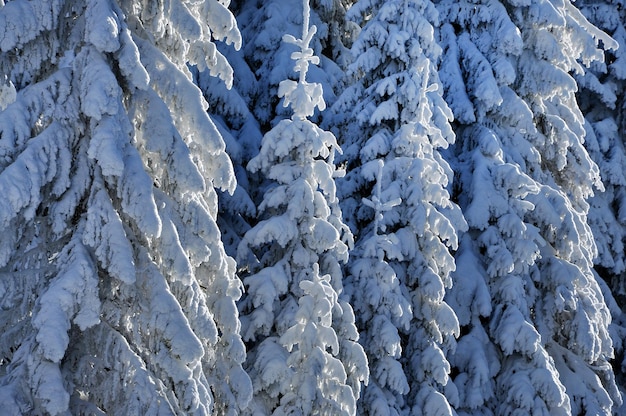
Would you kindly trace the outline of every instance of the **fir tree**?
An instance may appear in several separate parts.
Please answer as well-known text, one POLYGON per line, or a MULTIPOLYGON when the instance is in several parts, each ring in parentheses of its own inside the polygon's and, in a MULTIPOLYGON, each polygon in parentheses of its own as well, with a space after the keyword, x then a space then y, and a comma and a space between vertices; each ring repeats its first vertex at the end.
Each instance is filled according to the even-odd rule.
POLYGON ((459 122, 458 168, 461 204, 471 230, 457 257, 458 269, 450 299, 464 329, 456 354, 450 358, 459 373, 456 379, 465 413, 526 414, 533 412, 555 414, 610 414, 613 405, 620 402, 608 363, 613 351, 608 333, 609 313, 591 264, 597 250, 586 217, 594 187, 601 188, 597 168, 583 147, 585 132, 582 115, 575 100, 576 83, 569 72, 584 72, 583 65, 601 58, 596 42, 612 43, 608 37, 587 22, 570 2, 550 1, 508 2, 506 7, 497 1, 438 3, 445 22, 439 34, 445 52, 440 73, 446 85, 446 98, 459 122), (482 351, 497 351, 498 363, 491 363, 482 351), (460 270, 474 269, 467 277, 460 270), (467 305, 468 294, 473 294, 471 303, 467 305))
POLYGON ((370 381, 359 404, 359 414, 452 414, 452 406, 458 405, 456 392, 448 382, 450 366, 445 357, 447 350, 454 347, 458 324, 455 314, 442 298, 451 285, 450 272, 456 268, 450 250, 457 248, 457 235, 465 226, 459 207, 452 203, 447 189, 453 173, 439 152, 455 140, 450 124, 451 113, 443 100, 435 64, 441 50, 432 37, 438 14, 430 1, 360 1, 350 9, 348 16, 364 26, 353 46, 354 61, 349 70, 353 80, 333 109, 334 122, 343 128, 348 174, 340 183, 343 207, 358 238, 350 265, 349 290, 370 364, 370 381))
POLYGON ((234 274, 234 261, 225 255, 216 224, 217 196, 214 187, 232 191, 236 180, 221 136, 206 112, 206 105, 187 68, 188 62, 232 82, 232 70, 213 42, 215 38, 240 46, 240 35, 231 13, 217 0, 188 3, 92 0, 83 2, 35 1, 0 2, 0 67, 7 76, 0 120, 0 191, 3 197, 0 207, 0 269, 3 312, 0 316, 0 393, 4 414, 179 414, 236 413, 250 401, 251 383, 242 366, 245 356, 235 301, 241 294, 241 284, 234 274))
POLYGON ((248 165, 250 172, 259 172, 271 181, 259 208, 260 220, 244 237, 239 247, 238 260, 250 268, 250 274, 243 279, 248 292, 242 304, 243 335, 249 346, 248 369, 253 380, 255 397, 249 412, 267 414, 355 414, 361 382, 367 380, 367 365, 365 355, 359 344, 351 306, 342 299, 342 277, 341 264, 346 262, 352 237, 342 220, 335 189, 334 178, 336 171, 333 161, 335 152, 340 150, 333 135, 321 129, 309 120, 316 108, 323 110, 325 105, 320 84, 305 81, 309 65, 320 62, 309 46, 316 26, 309 27, 309 6, 304 0, 302 39, 285 34, 284 41, 295 45, 299 50, 292 55, 299 81, 285 80, 280 83, 278 93, 293 112, 291 119, 282 120, 264 136, 260 152, 248 165))

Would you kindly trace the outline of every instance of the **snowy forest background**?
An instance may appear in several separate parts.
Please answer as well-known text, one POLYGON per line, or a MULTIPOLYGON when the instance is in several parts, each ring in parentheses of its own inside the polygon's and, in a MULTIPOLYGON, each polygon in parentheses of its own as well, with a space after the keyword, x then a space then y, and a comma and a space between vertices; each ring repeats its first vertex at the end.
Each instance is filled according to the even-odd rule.
POLYGON ((310 0, 145 0, 0 0, 0 411, 3 415, 204 414, 233 415, 624 415, 626 318, 626 94, 626 11, 623 0, 310 0))

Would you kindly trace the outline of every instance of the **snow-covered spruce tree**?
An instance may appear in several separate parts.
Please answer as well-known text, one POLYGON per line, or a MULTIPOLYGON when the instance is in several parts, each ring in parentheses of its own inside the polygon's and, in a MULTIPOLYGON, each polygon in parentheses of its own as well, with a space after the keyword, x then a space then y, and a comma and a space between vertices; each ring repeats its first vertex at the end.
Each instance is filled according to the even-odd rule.
POLYGON ((217 73, 228 83, 232 82, 228 62, 216 51, 212 39, 223 39, 238 46, 241 39, 233 17, 223 4, 215 0, 180 2, 90 0, 86 1, 22 1, 0 2, 0 70, 6 77, 0 115, 0 299, 0 400, 3 414, 234 414, 248 403, 252 395, 250 379, 241 367, 245 356, 235 300, 240 296, 241 284, 234 274, 234 261, 225 255, 216 224, 217 199, 214 187, 232 190, 236 182, 221 136, 205 111, 206 104, 187 71, 187 62, 217 73))
POLYGON ((583 65, 603 57, 595 43, 611 44, 613 40, 588 23, 569 1, 508 1, 506 5, 493 0, 474 2, 438 2, 444 23, 439 33, 444 52, 440 73, 446 85, 446 98, 458 121, 458 170, 460 178, 460 202, 471 231, 458 252, 454 287, 447 299, 456 311, 463 329, 456 352, 449 360, 454 365, 463 414, 610 414, 614 405, 620 402, 609 361, 613 353, 608 330, 610 315, 591 263, 597 251, 586 218, 593 187, 601 188, 598 171, 583 146, 585 133, 584 120, 575 98, 576 84, 570 72, 583 72, 583 65))
MULTIPOLYGON (((283 33, 295 34, 300 30, 302 17, 298 10, 281 3, 273 4, 269 2, 256 2, 235 2, 237 19, 242 21, 244 33, 249 39, 246 43, 250 47, 240 50, 235 50, 222 42, 215 42, 218 48, 227 58, 234 71, 233 89, 226 85, 208 71, 198 72, 195 79, 210 105, 209 111, 225 139, 227 152, 233 161, 237 182, 237 188, 232 196, 227 192, 220 193, 218 223, 228 254, 234 253, 241 237, 249 227, 248 220, 255 217, 255 206, 251 199, 258 200, 262 199, 264 183, 257 183, 257 175, 248 176, 245 167, 253 156, 258 153, 262 134, 256 115, 261 115, 264 127, 268 128, 268 122, 276 118, 277 88, 280 81, 288 77, 297 79, 297 75, 292 69, 290 54, 295 50, 293 45, 280 42, 283 33), (281 55, 271 73, 278 71, 274 76, 268 76, 268 68, 272 68, 275 53, 281 55), (248 64, 249 60, 255 71, 248 64), (290 19, 284 20, 286 14, 290 19)), ((312 47, 321 60, 320 67, 313 67, 308 73, 309 80, 322 84, 325 102, 335 100, 334 90, 341 90, 344 73, 334 61, 344 65, 349 59, 349 51, 344 44, 351 41, 350 23, 344 19, 347 4, 346 0, 314 1, 311 12, 311 21, 317 28, 316 36, 312 43, 312 47)), ((278 105, 279 118, 284 118, 288 111, 284 106, 278 105)))
POLYGON ((303 414, 346 415, 355 414, 361 383, 367 380, 368 370, 365 354, 359 344, 352 309, 342 298, 342 275, 341 264, 346 262, 352 236, 342 221, 335 189, 336 170, 333 161, 335 152, 340 150, 333 135, 308 120, 317 108, 324 110, 321 84, 305 81, 309 64, 320 62, 309 46, 316 26, 309 27, 309 6, 304 0, 302 39, 285 34, 284 41, 296 45, 299 50, 292 55, 299 81, 284 80, 277 91, 294 113, 291 119, 282 120, 264 136, 260 152, 247 166, 251 172, 259 172, 271 182, 259 207, 259 221, 244 237, 239 247, 238 258, 240 266, 249 265, 249 274, 243 279, 248 292, 242 302, 242 333, 249 346, 247 367, 253 381, 254 399, 248 410, 251 414, 303 414))
POLYGON ((455 267, 450 249, 457 249, 457 236, 465 226, 459 207, 452 203, 447 189, 453 173, 439 152, 455 140, 450 124, 451 113, 443 99, 435 64, 441 50, 434 40, 433 24, 437 24, 437 13, 431 1, 359 1, 349 11, 347 16, 364 27, 352 47, 355 61, 350 68, 353 83, 339 99, 332 112, 336 123, 345 134, 342 138, 346 150, 347 176, 337 184, 341 188, 343 208, 357 237, 356 246, 352 252, 346 289, 350 294, 370 366, 370 381, 359 404, 359 414, 413 414, 432 415, 453 414, 452 407, 458 405, 456 392, 452 384, 448 383, 450 366, 445 357, 448 350, 454 347, 458 324, 455 314, 443 300, 446 291, 451 285, 450 273, 455 267))
POLYGON ((509 87, 515 79, 513 64, 522 47, 522 41, 517 28, 511 21, 504 6, 494 1, 485 4, 445 2, 439 4, 444 23, 439 32, 444 53, 439 72, 446 89, 446 98, 456 117, 458 189, 462 190, 459 199, 470 229, 457 254, 457 272, 453 274, 454 286, 446 299, 455 310, 462 328, 456 352, 449 357, 457 375, 454 380, 459 391, 460 405, 457 411, 461 414, 505 414, 504 406, 516 400, 516 395, 500 397, 508 386, 510 390, 517 385, 526 386, 532 396, 548 413, 566 401, 562 386, 543 346, 536 346, 539 337, 530 313, 537 295, 529 270, 537 259, 542 239, 533 225, 524 220, 526 213, 534 208, 528 197, 539 192, 539 185, 523 172, 526 165, 537 169, 538 162, 532 145, 521 132, 534 129, 527 106, 509 87), (489 325, 493 312, 507 310, 512 334, 527 332, 526 338, 511 346, 500 345, 498 341, 515 341, 514 337, 504 334, 505 325, 492 333, 489 325), (532 383, 529 371, 543 370, 544 378, 532 383), (487 44, 480 39, 496 39, 487 44))
MULTIPOLYGON (((239 186, 233 197, 220 198, 220 227, 224 234, 227 247, 240 239, 240 231, 248 227, 247 219, 254 225, 254 219, 249 217, 249 205, 242 206, 242 202, 248 197, 240 191, 247 187, 248 194, 257 205, 261 203, 267 184, 259 175, 245 175, 245 170, 238 167, 247 165, 251 158, 260 151, 260 132, 266 132, 281 119, 289 118, 291 114, 287 106, 282 105, 278 92, 279 83, 286 79, 298 80, 298 75, 293 69, 291 54, 298 50, 295 45, 281 41, 283 34, 295 35, 301 32, 302 16, 298 7, 293 7, 292 2, 281 0, 264 1, 235 1, 233 5, 238 24, 241 28, 245 47, 240 51, 228 50, 229 59, 235 70, 235 90, 240 91, 251 112, 242 127, 233 132, 237 146, 227 142, 227 150, 234 162, 239 186)), ((318 29, 310 46, 320 59, 320 64, 309 68, 307 75, 308 81, 321 83, 325 103, 335 102, 335 92, 342 89, 343 71, 339 68, 349 60, 349 52, 343 43, 350 43, 353 30, 344 18, 346 9, 351 3, 347 0, 320 0, 311 5, 310 20, 318 29)), ((215 96, 215 87, 202 88, 211 96, 215 96)), ((312 116, 312 121, 318 124, 320 111, 312 116)), ((234 118, 229 113, 228 124, 234 118)), ((216 83, 212 77, 208 77, 212 84, 216 83)), ((233 96, 232 89, 228 94, 233 96)))
POLYGON ((604 292, 608 303, 613 295, 617 301, 610 304, 613 321, 611 328, 612 337, 617 354, 613 365, 622 391, 626 390, 626 371, 624 365, 624 356, 626 344, 626 262, 624 245, 626 237, 626 154, 625 146, 626 110, 626 98, 622 92, 626 87, 626 12, 622 1, 591 2, 587 1, 580 1, 576 3, 588 20, 610 35, 619 45, 618 50, 605 50, 605 62, 594 62, 586 73, 578 77, 579 85, 578 99, 587 123, 587 137, 585 145, 593 160, 598 164, 605 191, 596 194, 590 201, 590 208, 588 217, 598 249, 596 268, 612 293, 604 292))

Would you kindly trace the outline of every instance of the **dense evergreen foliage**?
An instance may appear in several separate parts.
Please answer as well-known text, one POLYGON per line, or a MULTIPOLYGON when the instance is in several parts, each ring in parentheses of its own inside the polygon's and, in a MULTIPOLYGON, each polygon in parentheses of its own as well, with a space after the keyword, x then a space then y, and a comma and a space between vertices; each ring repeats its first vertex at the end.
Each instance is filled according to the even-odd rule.
POLYGON ((626 11, 623 0, 232 0, 0 0, 0 399, 0 413, 10 415, 124 414, 313 415, 604 415, 623 413, 626 387, 626 99, 626 11))

